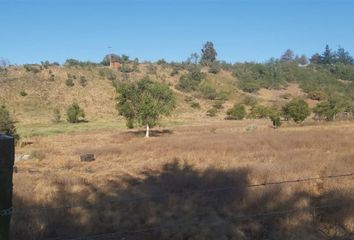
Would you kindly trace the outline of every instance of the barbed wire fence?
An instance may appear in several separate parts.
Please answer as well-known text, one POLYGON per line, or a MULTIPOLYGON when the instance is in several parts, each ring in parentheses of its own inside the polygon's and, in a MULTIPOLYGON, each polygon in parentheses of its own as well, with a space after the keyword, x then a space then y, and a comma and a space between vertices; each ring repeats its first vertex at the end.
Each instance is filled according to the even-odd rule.
MULTIPOLYGON (((175 221, 174 224, 164 224, 154 227, 141 228, 134 230, 119 231, 86 236, 81 237, 67 238, 60 237, 54 238, 48 238, 48 240, 61 240, 65 239, 70 240, 79 240, 110 239, 117 239, 117 237, 123 237, 140 233, 154 232, 158 230, 162 231, 188 227, 194 225, 201 225, 212 226, 222 224, 214 221, 202 221, 198 220, 185 223, 182 219, 181 221, 175 221)), ((195 194, 204 194, 222 192, 230 192, 239 188, 239 186, 224 186, 226 187, 209 188, 173 193, 164 193, 151 196, 145 196, 141 197, 120 199, 108 201, 104 201, 103 204, 113 204, 136 203, 157 200, 167 198, 172 195, 174 196, 185 197, 195 194)), ((241 215, 233 217, 233 221, 245 221, 251 219, 269 218, 282 216, 298 212, 326 209, 347 208, 349 211, 351 207, 354 207, 354 203, 350 204, 339 204, 325 205, 311 206, 303 208, 285 209, 283 210, 241 215)), ((354 177, 354 171, 353 173, 349 173, 303 178, 279 181, 267 182, 246 185, 245 188, 258 188, 279 185, 293 184, 323 180, 339 180, 354 177)), ((53 207, 40 207, 29 209, 16 209, 10 212, 14 215, 19 215, 36 213, 51 210, 62 210, 76 208, 88 208, 94 206, 95 204, 88 203, 84 204, 77 203, 74 203, 63 206, 53 207)))
MULTIPOLYGON (((84 236, 71 238, 50 238, 46 240, 84 240, 107 239, 116 239, 116 237, 124 237, 129 235, 141 233, 152 232, 158 230, 168 230, 175 229, 183 227, 188 227, 198 224, 198 226, 202 225, 209 226, 216 226, 225 223, 220 221, 214 221, 212 222, 196 220, 188 223, 183 223, 184 220, 180 220, 181 223, 176 222, 174 225, 164 226, 160 226, 148 228, 143 228, 135 230, 127 231, 121 231, 84 236)), ((291 209, 279 211, 274 211, 262 213, 245 215, 237 216, 233 217, 233 221, 243 221, 258 218, 267 218, 276 217, 298 212, 324 209, 349 207, 349 208, 354 206, 354 203, 346 205, 337 204, 318 206, 313 206, 295 209, 291 209)))
MULTIPOLYGON (((327 180, 354 177, 354 173, 344 173, 346 174, 329 175, 316 177, 302 178, 298 179, 288 180, 269 182, 250 184, 244 187, 247 188, 255 188, 271 186, 277 185, 292 184, 307 182, 322 180, 327 180)), ((72 208, 89 207, 93 205, 88 203, 86 204, 74 203, 63 206, 53 207, 39 207, 31 209, 22 209, 14 210, 12 214, 22 214, 39 211, 52 210, 68 209, 72 208)), ((113 200, 104 202, 107 204, 129 203, 146 201, 157 200, 169 197, 172 193, 163 193, 161 194, 156 194, 153 196, 149 196, 134 198, 129 198, 113 200)), ((194 194, 203 194, 217 192, 225 192, 234 190, 239 188, 239 186, 225 186, 227 187, 210 188, 206 189, 194 190, 182 192, 173 193, 174 196, 181 196, 179 197, 188 196, 194 194)))

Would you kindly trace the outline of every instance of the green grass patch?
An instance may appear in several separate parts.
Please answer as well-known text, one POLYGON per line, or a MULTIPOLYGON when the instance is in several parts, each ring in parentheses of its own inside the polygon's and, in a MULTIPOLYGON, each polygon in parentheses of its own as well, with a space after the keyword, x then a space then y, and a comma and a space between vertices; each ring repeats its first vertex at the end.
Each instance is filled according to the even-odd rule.
POLYGON ((71 133, 80 132, 91 130, 108 129, 114 129, 125 128, 125 121, 111 121, 109 122, 86 122, 78 123, 74 124, 65 122, 57 123, 40 123, 34 124, 18 125, 17 128, 19 133, 22 138, 27 138, 37 136, 46 136, 71 133))

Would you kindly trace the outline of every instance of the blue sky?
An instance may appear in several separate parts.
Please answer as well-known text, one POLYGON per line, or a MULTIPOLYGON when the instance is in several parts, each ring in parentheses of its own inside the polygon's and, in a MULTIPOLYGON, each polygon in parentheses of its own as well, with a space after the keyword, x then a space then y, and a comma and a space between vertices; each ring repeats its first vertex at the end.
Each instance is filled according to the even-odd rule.
POLYGON ((218 54, 218 58, 229 62, 250 61, 264 61, 272 57, 278 57, 288 48, 293 49, 296 53, 310 55, 316 52, 322 52, 327 43, 335 50, 339 45, 354 54, 354 1, 348 0, 207 0, 132 0, 128 1, 110 0, 0 0, 0 58, 7 58, 12 64, 35 63, 45 60, 63 62, 68 58, 75 58, 81 60, 100 61, 108 51, 108 46, 112 46, 112 51, 118 54, 126 54, 133 58, 137 57, 141 60, 157 60, 163 58, 170 61, 183 61, 194 52, 199 52, 204 42, 213 41, 218 54))

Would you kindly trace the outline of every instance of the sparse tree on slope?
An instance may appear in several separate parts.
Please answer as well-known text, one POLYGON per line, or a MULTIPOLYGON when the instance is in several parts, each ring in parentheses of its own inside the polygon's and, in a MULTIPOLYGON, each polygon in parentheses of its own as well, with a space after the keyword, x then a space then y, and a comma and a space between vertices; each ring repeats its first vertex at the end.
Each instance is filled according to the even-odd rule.
POLYGON ((321 64, 333 64, 335 60, 335 56, 332 52, 332 51, 329 47, 329 45, 326 45, 325 50, 321 56, 320 61, 321 64))
POLYGON ((293 62, 294 60, 294 52, 290 49, 289 49, 285 51, 285 53, 281 56, 280 61, 283 62, 290 63, 288 62, 293 62))
POLYGON ((216 60, 217 53, 214 47, 214 45, 213 43, 208 41, 208 42, 205 43, 202 49, 201 63, 205 65, 208 65, 216 60))
POLYGON ((336 58, 337 62, 344 63, 342 64, 351 65, 349 64, 353 65, 354 64, 354 60, 353 58, 348 51, 347 52, 344 48, 340 47, 339 47, 336 53, 336 58))
POLYGON ((132 129, 135 125, 146 126, 146 137, 149 137, 149 132, 150 128, 156 126, 161 116, 168 116, 175 107, 175 99, 172 90, 165 84, 153 82, 147 78, 144 78, 136 83, 122 84, 117 89, 117 109, 120 115, 124 116, 126 118, 128 127, 132 129))

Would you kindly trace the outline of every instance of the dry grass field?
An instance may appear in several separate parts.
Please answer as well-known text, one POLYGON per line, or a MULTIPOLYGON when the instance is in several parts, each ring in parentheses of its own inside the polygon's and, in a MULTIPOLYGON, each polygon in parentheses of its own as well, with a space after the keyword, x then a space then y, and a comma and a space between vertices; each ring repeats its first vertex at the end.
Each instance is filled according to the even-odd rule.
POLYGON ((12 231, 15 239, 21 240, 42 239, 68 239, 90 235, 95 236, 80 239, 297 239, 354 239, 354 176, 332 179, 320 179, 302 182, 275 184, 251 187, 251 185, 333 175, 354 172, 354 122, 346 122, 298 126, 286 125, 276 130, 269 127, 269 121, 255 120, 234 121, 204 120, 167 128, 156 128, 151 139, 145 139, 142 131, 119 128, 86 131, 57 135, 32 137, 17 150, 17 154, 31 153, 36 159, 16 162, 17 171, 14 175, 14 206, 16 210, 13 218, 12 231), (80 153, 94 153, 97 159, 92 162, 80 162, 80 153))

